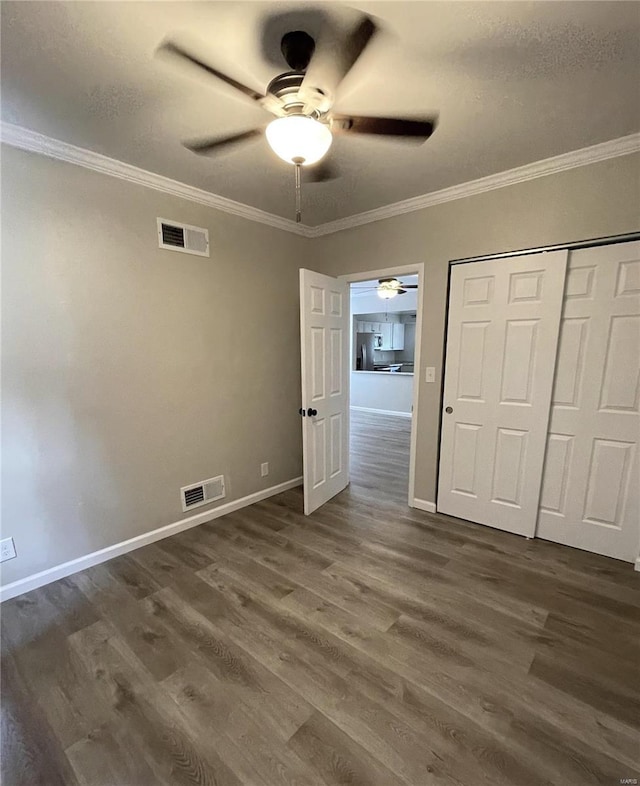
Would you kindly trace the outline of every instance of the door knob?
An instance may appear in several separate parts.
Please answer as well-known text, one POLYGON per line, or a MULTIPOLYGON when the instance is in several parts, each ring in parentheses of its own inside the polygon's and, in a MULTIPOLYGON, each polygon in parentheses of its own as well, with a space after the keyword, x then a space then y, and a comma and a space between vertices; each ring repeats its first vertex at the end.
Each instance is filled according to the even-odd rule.
POLYGON ((445 411, 447 414, 451 414, 453 412, 453 408, 451 406, 447 406, 445 409, 445 411))
POLYGON ((308 411, 308 415, 311 416, 315 416, 318 414, 316 409, 309 408, 308 411))
POLYGON ((306 414, 305 410, 302 408, 299 409, 299 414, 304 417, 306 414))

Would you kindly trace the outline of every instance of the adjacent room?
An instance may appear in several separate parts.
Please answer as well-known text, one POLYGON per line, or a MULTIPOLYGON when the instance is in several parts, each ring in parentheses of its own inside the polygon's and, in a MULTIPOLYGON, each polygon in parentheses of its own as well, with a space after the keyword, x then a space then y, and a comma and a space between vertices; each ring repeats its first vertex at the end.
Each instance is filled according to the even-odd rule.
POLYGON ((3 786, 602 786, 640 781, 640 3, 634 1, 400 0, 396 2, 295 2, 3 0, 0 4, 1 365, 0 776, 3 786))
POLYGON ((414 398, 417 389, 414 380, 418 295, 418 274, 403 275, 401 280, 390 274, 380 278, 351 283, 350 292, 351 321, 350 428, 350 482, 353 489, 361 487, 368 496, 375 496, 382 502, 397 501, 406 505, 409 493, 412 417, 414 398))

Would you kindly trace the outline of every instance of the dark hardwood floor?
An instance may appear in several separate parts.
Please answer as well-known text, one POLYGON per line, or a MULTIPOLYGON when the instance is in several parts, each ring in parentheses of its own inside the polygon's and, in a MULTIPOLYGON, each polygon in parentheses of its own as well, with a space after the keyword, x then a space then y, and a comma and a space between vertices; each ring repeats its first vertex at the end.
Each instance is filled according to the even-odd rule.
POLYGON ((150 786, 200 784, 223 786, 334 785, 561 786, 620 783, 621 778, 640 778, 639 577, 629 565, 540 541, 529 541, 481 526, 409 509, 406 502, 409 421, 356 414, 353 433, 354 462, 352 487, 308 518, 303 517, 300 489, 286 493, 14 599, 2 605, 2 786, 150 786))
POLYGON ((352 488, 366 494, 368 499, 383 503, 398 502, 406 509, 408 497, 409 453, 411 422, 409 418, 371 414, 356 410, 351 410, 350 450, 351 458, 350 476, 352 488))

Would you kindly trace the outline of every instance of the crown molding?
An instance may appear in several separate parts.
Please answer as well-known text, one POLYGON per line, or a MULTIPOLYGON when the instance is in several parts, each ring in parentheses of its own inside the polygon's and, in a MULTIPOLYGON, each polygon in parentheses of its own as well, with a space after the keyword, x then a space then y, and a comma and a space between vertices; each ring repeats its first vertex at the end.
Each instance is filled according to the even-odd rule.
POLYGON ((21 149, 73 164, 200 204, 253 221, 296 234, 306 236, 306 229, 292 221, 256 208, 142 169, 132 165, 74 145, 55 139, 18 125, 2 122, 0 126, 0 138, 3 143, 21 149))
POLYGON ((640 132, 549 158, 475 180, 394 203, 316 226, 303 225, 245 204, 212 193, 50 137, 17 125, 1 122, 0 127, 1 142, 11 146, 77 165, 213 208, 307 238, 315 238, 437 205, 613 158, 640 152, 640 132))
POLYGON ((613 158, 640 152, 640 133, 635 133, 630 135, 580 149, 475 180, 394 203, 316 226, 307 228, 306 237, 318 237, 423 209, 447 202, 479 194, 613 158))

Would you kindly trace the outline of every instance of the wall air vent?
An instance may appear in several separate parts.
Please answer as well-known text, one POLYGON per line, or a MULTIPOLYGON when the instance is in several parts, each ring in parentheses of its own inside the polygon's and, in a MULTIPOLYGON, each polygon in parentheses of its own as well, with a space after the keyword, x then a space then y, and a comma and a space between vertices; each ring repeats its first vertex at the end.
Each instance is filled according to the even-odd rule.
POLYGON ((211 503, 225 497, 225 491, 224 476, 222 475, 181 488, 180 491, 182 510, 185 511, 211 503))
POLYGON ((202 256, 209 256, 209 239, 208 230, 174 221, 158 218, 157 220, 159 247, 165 249, 202 256))

